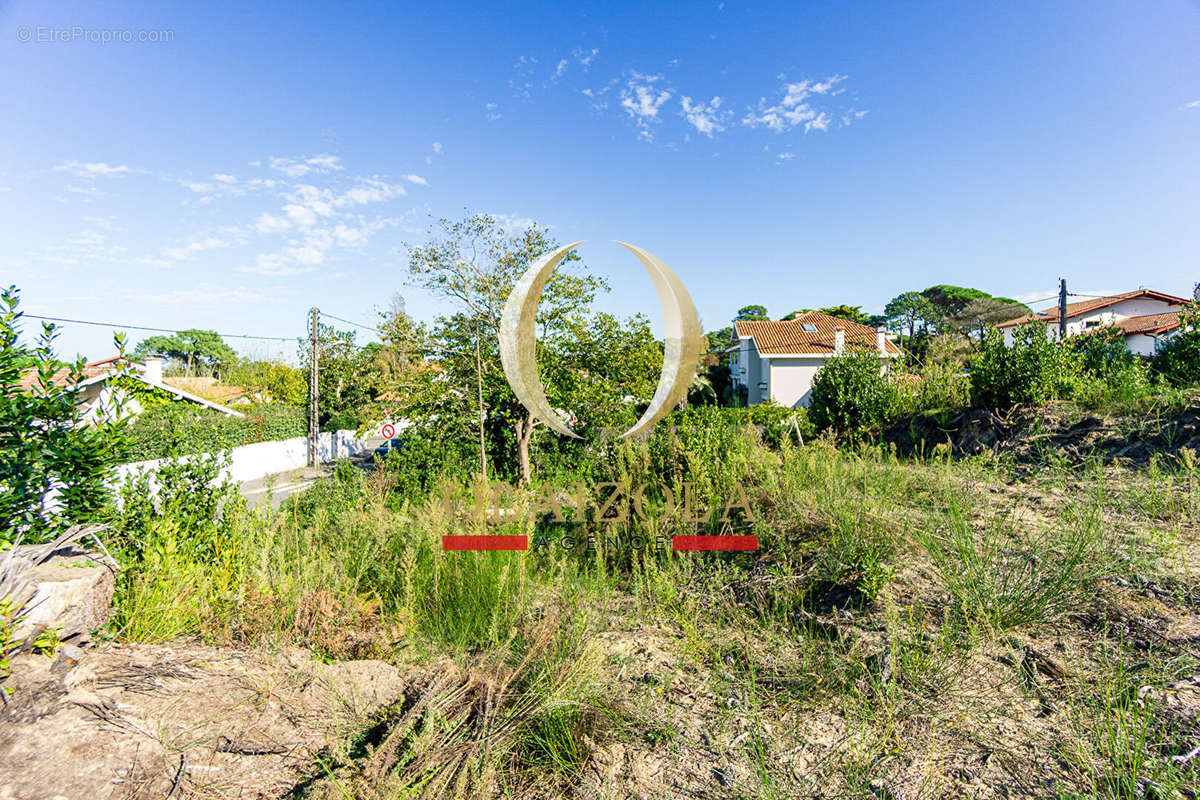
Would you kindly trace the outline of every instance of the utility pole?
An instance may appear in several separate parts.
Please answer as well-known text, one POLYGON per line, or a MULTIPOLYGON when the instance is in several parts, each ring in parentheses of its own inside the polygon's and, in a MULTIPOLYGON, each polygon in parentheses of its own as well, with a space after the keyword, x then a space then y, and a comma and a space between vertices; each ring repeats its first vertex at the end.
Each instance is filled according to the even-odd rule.
POLYGON ((1065 278, 1060 278, 1059 305, 1059 340, 1064 341, 1067 334, 1067 287, 1065 278))
POLYGON ((308 448, 308 463, 310 467, 319 467, 318 448, 319 427, 318 422, 318 369, 319 341, 318 337, 319 325, 319 310, 315 307, 310 310, 310 339, 311 343, 309 381, 308 448))

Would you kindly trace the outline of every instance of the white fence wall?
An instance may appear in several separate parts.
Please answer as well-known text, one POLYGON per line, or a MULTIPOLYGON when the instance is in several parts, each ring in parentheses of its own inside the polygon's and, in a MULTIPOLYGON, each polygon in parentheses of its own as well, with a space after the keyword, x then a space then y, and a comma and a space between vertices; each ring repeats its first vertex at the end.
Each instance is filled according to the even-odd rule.
MULTIPOLYGON (((258 479, 269 475, 301 468, 307 465, 308 440, 305 436, 291 439, 256 443, 233 448, 230 452, 230 462, 221 475, 231 481, 240 482, 258 479)), ((355 432, 350 430, 340 430, 333 433, 320 433, 318 441, 318 458, 323 463, 364 453, 367 448, 366 443, 355 438, 355 432)), ((164 460, 149 460, 119 465, 115 471, 115 478, 119 481, 136 472, 156 469, 164 460)))

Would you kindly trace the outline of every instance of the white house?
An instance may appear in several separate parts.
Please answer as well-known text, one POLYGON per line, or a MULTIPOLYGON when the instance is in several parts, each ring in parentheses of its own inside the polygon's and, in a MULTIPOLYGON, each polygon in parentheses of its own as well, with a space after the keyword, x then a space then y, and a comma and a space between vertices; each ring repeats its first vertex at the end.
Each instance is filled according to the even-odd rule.
MULTIPOLYGON (((125 400, 122 410, 123 416, 137 415, 143 410, 135 398, 122 397, 126 394, 111 381, 118 374, 120 358, 115 357, 86 364, 83 369, 83 379, 76 385, 80 392, 80 402, 84 422, 95 422, 110 414, 120 397, 125 400)), ((162 360, 158 358, 147 358, 143 364, 128 363, 128 376, 153 388, 167 393, 179 400, 184 400, 235 417, 243 417, 243 414, 169 384, 163 380, 162 360)), ((22 376, 19 383, 21 391, 31 391, 37 388, 37 371, 29 371, 22 376)), ((70 369, 62 368, 53 376, 52 383, 56 386, 66 386, 70 378, 70 369)))
MULTIPOLYGON (((1146 356, 1153 355, 1161 341, 1178 332, 1180 321, 1180 312, 1187 299, 1147 289, 1141 289, 1116 295, 1066 304, 1066 335, 1072 336, 1111 326, 1115 326, 1123 331, 1128 349, 1135 354, 1146 356)), ((1056 306, 1031 316, 1027 315, 999 324, 1006 344, 1012 346, 1014 329, 1033 320, 1045 324, 1048 338, 1057 339, 1059 334, 1059 310, 1056 306)))
POLYGON ((810 405, 813 378, 818 370, 830 359, 847 351, 875 353, 885 365, 902 354, 884 331, 818 312, 799 312, 794 319, 783 321, 735 321, 733 343, 727 351, 730 355, 732 379, 735 387, 746 386, 749 405, 772 401, 789 407, 810 405))

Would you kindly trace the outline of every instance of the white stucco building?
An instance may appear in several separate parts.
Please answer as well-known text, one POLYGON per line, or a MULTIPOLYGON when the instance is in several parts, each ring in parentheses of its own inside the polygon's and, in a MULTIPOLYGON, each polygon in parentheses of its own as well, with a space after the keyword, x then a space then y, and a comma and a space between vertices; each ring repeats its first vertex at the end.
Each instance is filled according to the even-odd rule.
POLYGON ((789 407, 810 405, 813 378, 818 370, 830 359, 848 350, 875 353, 885 366, 902 353, 886 332, 818 312, 804 312, 787 321, 735 321, 733 343, 728 350, 734 387, 745 386, 749 405, 772 401, 789 407))
MULTIPOLYGON (((1116 295, 1066 304, 1066 335, 1071 336, 1113 326, 1123 331, 1128 349, 1136 355, 1152 356, 1161 342, 1179 331, 1180 310, 1187 299, 1151 290, 1141 289, 1116 295)), ((1059 309, 1055 307, 1030 316, 1025 316, 1002 323, 997 326, 1003 333, 1006 345, 1013 344, 1013 333, 1018 326, 1033 321, 1045 324, 1048 338, 1057 339, 1059 335, 1059 309)))

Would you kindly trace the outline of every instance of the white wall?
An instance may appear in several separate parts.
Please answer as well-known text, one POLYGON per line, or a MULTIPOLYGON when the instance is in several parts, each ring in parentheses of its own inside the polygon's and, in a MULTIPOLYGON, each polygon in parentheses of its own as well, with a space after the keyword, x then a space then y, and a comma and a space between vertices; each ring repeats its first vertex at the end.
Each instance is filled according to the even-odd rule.
POLYGON ((781 405, 788 407, 802 406, 807 407, 811 401, 811 391, 813 378, 817 372, 828 360, 824 358, 773 358, 766 361, 769 366, 769 384, 770 398, 781 405))
MULTIPOLYGON (((256 479, 269 475, 301 468, 307 466, 307 451, 308 441, 305 436, 284 440, 263 442, 232 448, 230 452, 230 462, 221 475, 234 482, 242 482, 256 479)), ((318 458, 323 463, 359 454, 366 450, 366 443, 356 439, 354 431, 340 430, 335 433, 321 433, 318 440, 318 458)), ((122 464, 115 469, 115 476, 120 480, 136 472, 155 469, 165 461, 161 459, 122 464)))

